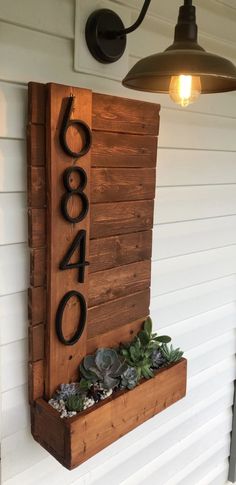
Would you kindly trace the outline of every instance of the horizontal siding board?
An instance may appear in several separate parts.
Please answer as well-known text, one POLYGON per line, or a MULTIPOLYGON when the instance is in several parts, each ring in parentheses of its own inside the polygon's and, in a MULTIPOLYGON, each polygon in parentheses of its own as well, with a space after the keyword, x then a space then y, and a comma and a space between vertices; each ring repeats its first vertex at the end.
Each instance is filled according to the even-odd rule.
POLYGON ((1 263, 0 282, 0 296, 25 291, 29 286, 29 257, 28 250, 25 244, 19 244, 15 245, 13 244, 6 246, 0 246, 0 259, 1 263))
POLYGON ((205 151, 201 149, 195 150, 183 149, 158 148, 158 160, 157 183, 158 186, 198 185, 236 183, 236 173, 235 154, 234 152, 210 151, 211 150, 205 151))
POLYGON ((1 321, 0 332, 0 341, 1 345, 3 345, 19 340, 26 338, 27 334, 28 317, 27 312, 27 296, 26 292, 19 292, 21 293, 12 294, 5 296, 0 296, 0 317, 1 321))
POLYGON ((0 141, 0 175, 1 173, 0 182, 0 192, 22 192, 26 190, 26 147, 24 141, 20 140, 10 140, 2 138, 0 141))
POLYGON ((224 248, 214 249, 209 251, 181 256, 158 261, 152 264, 152 297, 162 294, 175 291, 179 289, 195 285, 219 278, 231 275, 235 273, 236 259, 236 245, 235 245, 224 248))
POLYGON ((221 216, 234 215, 236 214, 236 189, 235 185, 223 185, 221 186, 213 186, 181 187, 162 187, 158 188, 155 204, 155 223, 167 223, 179 221, 199 219, 221 216))
POLYGON ((227 216, 223 217, 201 220, 178 222, 180 223, 159 224, 155 225, 153 231, 153 243, 152 260, 157 260, 191 253, 235 244, 236 238, 236 216, 227 216))
POLYGON ((236 289, 236 276, 234 275, 229 276, 200 284, 161 295, 159 295, 151 300, 151 314, 155 323, 156 328, 162 328, 170 325, 174 323, 215 309, 227 304, 235 301, 236 289))
POLYGON ((60 0, 60 3, 56 0, 50 0, 50 3, 46 0, 41 0, 40 5, 34 0, 21 0, 21 9, 15 8, 15 4, 14 0, 3 0, 1 3, 1 10, 0 19, 4 21, 16 24, 29 29, 42 31, 43 32, 47 32, 54 35, 69 38, 74 38, 74 14, 73 3, 67 0, 60 0))
POLYGON ((26 198, 25 194, 17 193, 11 194, 13 193, 3 194, 0 193, 0 210, 3 215, 1 222, 1 231, 0 244, 8 244, 24 242, 26 240, 27 228, 26 198))
POLYGON ((159 141, 159 146, 164 147, 177 148, 184 147, 187 149, 197 149, 199 148, 209 150, 236 150, 236 141, 235 137, 236 119, 224 118, 208 115, 204 115, 187 111, 177 111, 164 108, 161 112, 161 119, 159 141), (188 125, 188 136, 186 136, 186 125, 188 125))

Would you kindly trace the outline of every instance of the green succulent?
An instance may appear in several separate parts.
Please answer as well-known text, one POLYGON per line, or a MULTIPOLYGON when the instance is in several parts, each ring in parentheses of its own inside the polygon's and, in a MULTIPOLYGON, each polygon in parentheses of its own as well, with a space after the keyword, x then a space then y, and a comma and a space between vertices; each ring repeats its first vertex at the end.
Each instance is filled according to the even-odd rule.
POLYGON ((138 380, 143 377, 147 379, 154 377, 153 368, 154 367, 153 362, 152 356, 155 349, 159 348, 163 343, 167 343, 171 341, 171 338, 167 336, 157 336, 157 334, 152 332, 152 321, 149 316, 144 323, 143 330, 139 332, 137 336, 131 344, 125 345, 120 347, 120 351, 121 355, 125 358, 129 366, 135 368, 137 373, 138 380))
POLYGON ((122 388, 133 389, 138 383, 138 376, 136 368, 128 366, 128 367, 121 377, 121 386, 122 388))
POLYGON ((163 356, 167 363, 173 363, 177 362, 182 358, 183 354, 183 353, 179 348, 175 349, 174 349, 172 345, 169 346, 165 344, 163 344, 160 349, 163 356))
POLYGON ((83 411, 84 407, 84 398, 80 396, 75 394, 76 395, 71 395, 67 397, 65 404, 68 411, 74 411, 79 412, 83 411))
POLYGON ((121 376, 127 368, 127 365, 124 358, 117 354, 117 352, 113 349, 105 348, 101 348, 96 351, 95 355, 89 355, 84 358, 83 362, 80 367, 80 370, 83 377, 80 387, 85 388, 86 384, 91 387, 92 384, 99 382, 103 389, 109 390, 114 388, 119 385, 121 376))

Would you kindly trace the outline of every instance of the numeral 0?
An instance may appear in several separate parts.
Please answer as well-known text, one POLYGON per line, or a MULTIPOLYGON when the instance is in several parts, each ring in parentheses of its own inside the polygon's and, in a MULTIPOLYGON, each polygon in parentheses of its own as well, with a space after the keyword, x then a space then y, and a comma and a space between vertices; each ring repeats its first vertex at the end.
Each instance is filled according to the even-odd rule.
POLYGON ((87 313, 86 302, 82 294, 78 292, 73 290, 65 294, 60 303, 57 311, 56 318, 56 331, 58 338, 62 344, 67 345, 74 345, 80 338, 83 332, 85 326, 87 313), (76 296, 80 303, 80 307, 81 311, 77 329, 75 333, 71 339, 67 340, 64 336, 62 328, 64 310, 68 302, 73 296, 76 296))

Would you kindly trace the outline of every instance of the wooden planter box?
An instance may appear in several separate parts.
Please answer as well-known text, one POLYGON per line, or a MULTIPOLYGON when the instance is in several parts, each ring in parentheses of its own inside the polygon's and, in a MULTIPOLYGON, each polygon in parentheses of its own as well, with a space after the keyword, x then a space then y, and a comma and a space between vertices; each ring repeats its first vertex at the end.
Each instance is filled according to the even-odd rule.
POLYGON ((117 392, 110 398, 81 413, 74 417, 61 419, 59 413, 55 410, 43 399, 38 399, 32 407, 32 433, 35 439, 46 449, 63 465, 68 469, 72 469, 88 459, 133 429, 185 396, 186 392, 186 378, 187 362, 185 358, 177 363, 158 371, 153 379, 145 380, 133 390, 117 392))

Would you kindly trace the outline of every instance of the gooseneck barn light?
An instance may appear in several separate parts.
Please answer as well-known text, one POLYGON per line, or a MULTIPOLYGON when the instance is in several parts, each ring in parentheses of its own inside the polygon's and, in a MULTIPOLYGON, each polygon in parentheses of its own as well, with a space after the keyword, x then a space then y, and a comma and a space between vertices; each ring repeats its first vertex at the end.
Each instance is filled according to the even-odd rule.
MULTIPOLYGON (((236 90, 236 67, 229 60, 207 52, 198 44, 198 28, 196 22, 196 9, 192 4, 192 0, 184 0, 184 5, 180 7, 178 20, 175 30, 174 42, 164 52, 155 54, 138 61, 127 74, 122 82, 125 87, 142 91, 169 94, 174 102, 184 107, 196 101, 201 94, 218 93, 236 90)), ((143 20, 150 4, 151 0, 145 0, 143 7, 137 20, 131 27, 125 28, 121 19, 116 13, 108 9, 101 9, 92 13, 88 19, 86 26, 86 41, 91 54, 101 63, 111 63, 116 61, 123 55, 126 45, 126 35, 137 29, 143 20)))

